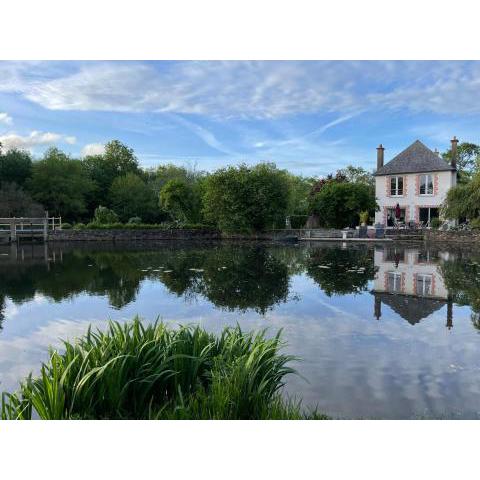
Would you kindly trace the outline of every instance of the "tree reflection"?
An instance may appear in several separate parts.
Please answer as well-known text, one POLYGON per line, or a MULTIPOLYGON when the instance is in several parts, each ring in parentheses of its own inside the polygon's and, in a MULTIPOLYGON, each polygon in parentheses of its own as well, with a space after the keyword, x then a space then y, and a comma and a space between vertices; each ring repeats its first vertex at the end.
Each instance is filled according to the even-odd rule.
POLYGON ((309 258, 307 262, 307 273, 321 288, 328 296, 337 295, 355 294, 367 290, 369 281, 373 279, 375 274, 373 250, 365 248, 353 248, 343 249, 336 247, 321 247, 312 250, 309 258))
POLYGON ((286 301, 289 289, 289 266, 269 249, 264 246, 242 246, 229 244, 212 246, 208 248, 178 248, 167 246, 155 251, 130 251, 126 250, 96 251, 75 250, 63 255, 63 262, 48 263, 48 273, 44 263, 29 265, 18 263, 1 266, 3 272, 0 283, 0 295, 7 296, 15 303, 22 303, 32 299, 37 292, 57 302, 82 293, 107 297, 111 306, 121 308, 135 300, 143 280, 161 281, 170 292, 188 298, 203 296, 212 302, 215 306, 232 310, 253 310, 264 313, 278 303, 286 301))

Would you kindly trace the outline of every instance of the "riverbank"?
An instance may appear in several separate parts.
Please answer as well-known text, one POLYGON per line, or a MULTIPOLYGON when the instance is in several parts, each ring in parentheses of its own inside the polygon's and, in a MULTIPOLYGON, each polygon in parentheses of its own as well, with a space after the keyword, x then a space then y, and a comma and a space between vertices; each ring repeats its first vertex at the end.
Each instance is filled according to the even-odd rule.
MULTIPOLYGON (((212 240, 276 241, 310 240, 333 241, 342 241, 343 234, 342 230, 334 229, 286 229, 270 230, 256 234, 234 233, 226 233, 213 229, 83 229, 79 230, 67 229, 50 231, 47 240, 51 242, 144 242, 167 240, 197 241, 212 240)), ((411 234, 405 235, 402 230, 396 235, 388 235, 384 238, 366 238, 351 237, 347 238, 356 242, 381 242, 386 240, 391 241, 425 241, 429 243, 460 244, 480 245, 480 230, 464 231, 453 231, 425 230, 417 233, 411 238, 411 234)))

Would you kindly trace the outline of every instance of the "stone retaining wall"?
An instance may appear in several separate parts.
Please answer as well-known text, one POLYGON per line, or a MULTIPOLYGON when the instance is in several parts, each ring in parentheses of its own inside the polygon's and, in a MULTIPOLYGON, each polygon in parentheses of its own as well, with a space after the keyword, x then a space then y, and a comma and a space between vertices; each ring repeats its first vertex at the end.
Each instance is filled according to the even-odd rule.
POLYGON ((153 229, 138 230, 132 229, 117 229, 107 230, 85 229, 83 230, 56 230, 48 233, 48 241, 70 242, 71 241, 92 241, 99 242, 106 241, 110 242, 123 241, 169 240, 174 239, 189 240, 191 239, 202 240, 221 239, 220 232, 213 230, 183 230, 177 229, 173 230, 153 229))
POLYGON ((464 231, 452 231, 430 230, 426 230, 423 238, 427 241, 447 243, 475 244, 478 244, 480 247, 480 230, 464 231))
POLYGON ((240 240, 263 240, 268 241, 277 240, 281 241, 300 236, 300 230, 274 230, 254 235, 236 234, 223 234, 216 230, 191 230, 171 229, 173 230, 153 229, 140 230, 132 229, 118 229, 106 230, 84 229, 82 230, 58 230, 49 232, 48 241, 70 242, 71 241, 92 241, 99 242, 106 241, 110 242, 125 241, 142 241, 165 240, 219 240, 223 239, 240 240))

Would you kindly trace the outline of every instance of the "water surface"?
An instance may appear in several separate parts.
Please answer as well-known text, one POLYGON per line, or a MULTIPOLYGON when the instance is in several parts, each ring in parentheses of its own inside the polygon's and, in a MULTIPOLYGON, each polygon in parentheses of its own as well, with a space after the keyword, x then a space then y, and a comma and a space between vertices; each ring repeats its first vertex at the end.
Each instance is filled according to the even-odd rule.
POLYGON ((108 319, 127 320, 138 314, 149 322, 159 317, 174 324, 197 322, 213 332, 238 323, 245 329, 268 328, 272 335, 282 327, 288 351, 302 360, 295 365, 301 376, 289 376, 285 394, 302 398, 305 406, 316 406, 326 414, 341 418, 478 418, 480 409, 480 252, 421 246, 370 246, 331 244, 270 245, 258 244, 186 244, 160 243, 153 245, 113 245, 105 244, 0 246, 0 390, 15 389, 19 380, 31 371, 37 372, 41 361, 47 360, 48 345, 61 346, 59 338, 72 338, 85 332, 90 323, 102 328, 108 319))

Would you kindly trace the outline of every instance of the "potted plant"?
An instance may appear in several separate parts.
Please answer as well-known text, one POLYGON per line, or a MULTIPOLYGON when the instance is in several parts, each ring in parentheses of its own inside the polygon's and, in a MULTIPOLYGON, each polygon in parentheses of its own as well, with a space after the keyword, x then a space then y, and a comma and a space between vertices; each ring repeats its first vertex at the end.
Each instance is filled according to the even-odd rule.
POLYGON ((361 226, 366 226, 369 219, 369 212, 367 211, 361 211, 359 215, 361 226))

